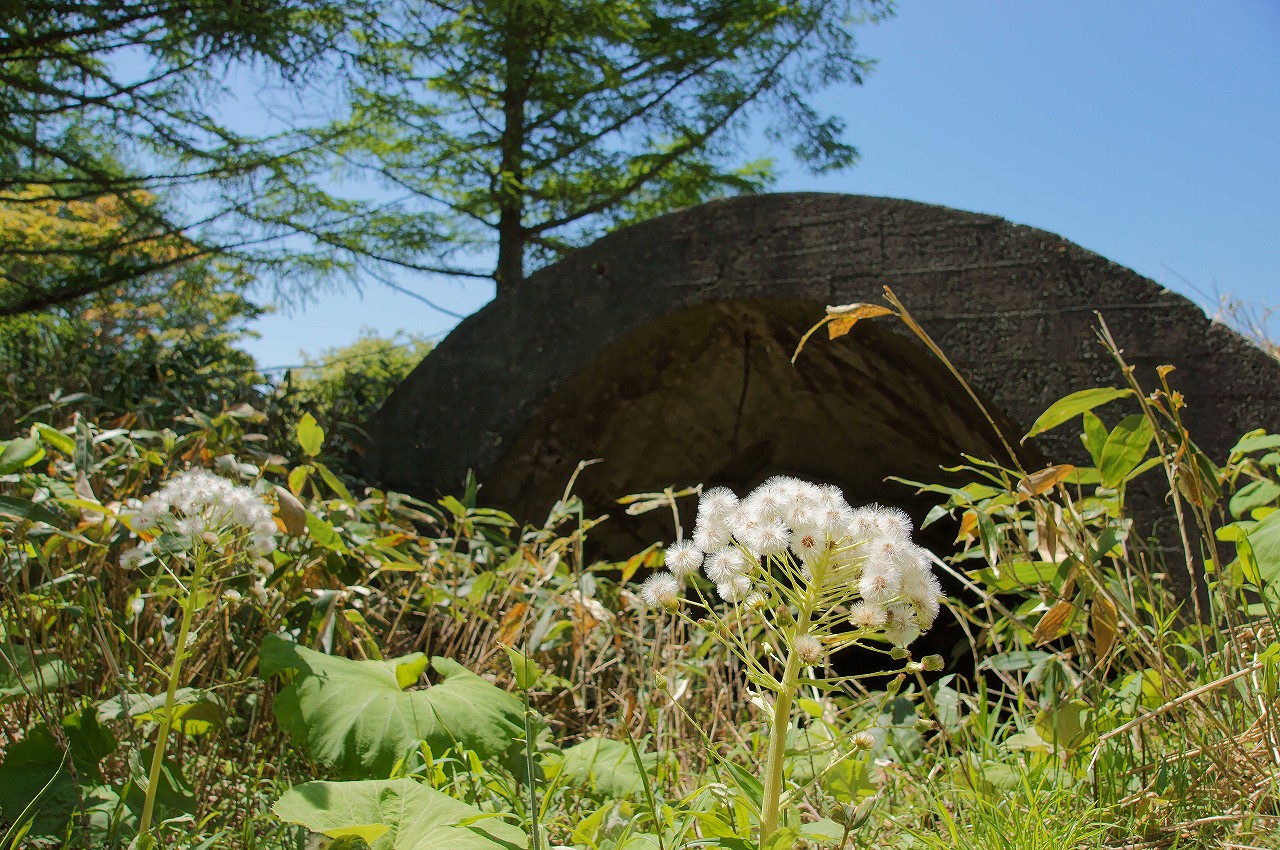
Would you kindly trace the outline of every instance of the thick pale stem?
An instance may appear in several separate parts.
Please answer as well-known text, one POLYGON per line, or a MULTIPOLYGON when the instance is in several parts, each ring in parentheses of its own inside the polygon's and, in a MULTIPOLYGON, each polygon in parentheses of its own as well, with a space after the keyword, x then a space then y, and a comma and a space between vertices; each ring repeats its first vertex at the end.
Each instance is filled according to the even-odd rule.
MULTIPOLYGON (((792 705, 798 689, 798 680, 802 663, 797 652, 792 647, 788 652, 781 688, 776 696, 765 773, 762 804, 760 840, 764 842, 778 827, 783 780, 784 759, 792 705)), ((807 634, 810 625, 811 609, 806 604, 801 610, 797 621, 795 635, 807 634)))
POLYGON ((152 847, 153 840, 149 833, 160 774, 169 733, 172 727, 172 718, 185 650, 185 646, 193 618, 203 558, 198 557, 190 587, 184 597, 182 605, 182 618, 175 642, 174 659, 170 672, 168 686, 157 741, 151 762, 143 809, 139 821, 139 848, 152 847))

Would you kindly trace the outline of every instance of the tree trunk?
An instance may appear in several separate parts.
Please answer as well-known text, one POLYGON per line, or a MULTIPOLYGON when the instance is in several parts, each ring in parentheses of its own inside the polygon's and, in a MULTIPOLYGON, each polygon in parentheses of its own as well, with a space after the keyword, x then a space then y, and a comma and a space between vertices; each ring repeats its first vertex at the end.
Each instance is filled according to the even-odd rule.
POLYGON ((521 3, 511 3, 506 29, 504 52, 505 61, 500 169, 496 183, 499 218, 498 232, 499 242, 498 262, 495 274, 498 295, 510 294, 524 282, 524 251, 528 235, 523 224, 524 200, 524 150, 526 142, 525 114, 530 56, 528 25, 521 3))

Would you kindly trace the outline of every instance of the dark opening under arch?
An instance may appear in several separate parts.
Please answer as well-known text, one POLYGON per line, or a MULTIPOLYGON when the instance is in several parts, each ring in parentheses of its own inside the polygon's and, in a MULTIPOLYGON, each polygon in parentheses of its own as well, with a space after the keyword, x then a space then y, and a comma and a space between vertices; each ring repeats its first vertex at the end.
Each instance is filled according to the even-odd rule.
MULTIPOLYGON (((537 275, 460 324, 397 390, 372 422, 365 470, 374 481, 426 497, 457 491, 470 468, 486 487, 484 502, 512 509, 522 519, 541 520, 580 459, 605 457, 580 480, 592 514, 616 509, 613 500, 628 493, 699 482, 750 486, 770 474, 788 472, 844 485, 854 502, 910 493, 879 482, 885 474, 929 478, 964 452, 998 454, 990 428, 941 366, 894 318, 863 322, 844 340, 813 340, 795 368, 788 361, 800 333, 822 315, 823 305, 880 301, 888 283, 1017 438, 1046 406, 1074 390, 1123 382, 1096 338, 1096 313, 1103 316, 1142 380, 1153 386, 1155 365, 1175 365, 1174 382, 1191 402, 1185 416, 1200 447, 1219 460, 1244 430, 1280 427, 1280 365, 1175 293, 1053 234, 983 215, 894 199, 808 193, 744 197, 710 203, 615 232, 537 275)), ((610 521, 596 535, 617 556, 670 534, 669 523, 610 521)), ((1079 460, 1080 446, 1065 428, 1036 441, 1027 451, 1056 460, 1079 460)))

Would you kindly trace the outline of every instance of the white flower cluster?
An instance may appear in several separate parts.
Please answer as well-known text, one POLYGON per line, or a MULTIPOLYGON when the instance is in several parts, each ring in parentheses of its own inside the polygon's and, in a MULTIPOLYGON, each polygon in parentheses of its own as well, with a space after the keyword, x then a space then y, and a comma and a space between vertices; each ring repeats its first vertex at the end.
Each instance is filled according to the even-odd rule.
POLYGON ((895 646, 906 646, 937 618, 943 593, 932 571, 928 553, 910 541, 911 520, 902 510, 875 506, 851 509, 838 487, 818 485, 781 475, 768 480, 741 501, 728 488, 712 488, 701 497, 693 539, 676 543, 666 550, 666 571, 656 573, 645 582, 642 592, 648 604, 666 607, 678 606, 683 582, 701 569, 725 601, 762 607, 768 598, 768 584, 776 572, 806 584, 827 607, 847 605, 852 626, 882 633, 895 646))
MULTIPOLYGON (((249 537, 251 549, 258 555, 266 555, 275 549, 277 528, 270 507, 251 489, 231 482, 206 470, 199 469, 180 473, 143 501, 130 505, 136 509, 131 526, 140 531, 161 528, 192 538, 206 534, 217 534, 224 530, 245 532, 249 537)), ((121 560, 136 563, 148 554, 145 545, 124 553, 121 560)))

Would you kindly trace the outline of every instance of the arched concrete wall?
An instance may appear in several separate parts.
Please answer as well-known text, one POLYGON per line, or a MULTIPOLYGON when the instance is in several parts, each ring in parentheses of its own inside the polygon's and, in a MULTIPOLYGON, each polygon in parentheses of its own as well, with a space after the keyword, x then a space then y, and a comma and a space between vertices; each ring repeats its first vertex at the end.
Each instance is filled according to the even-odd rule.
MULTIPOLYGON (((991 405, 1015 439, 1048 404, 1075 389, 1121 382, 1112 361, 1096 340, 1094 310, 1102 314, 1142 379, 1152 384, 1155 365, 1175 364, 1174 382, 1189 398, 1188 420, 1202 448, 1221 456, 1243 430, 1280 426, 1280 366, 1179 295, 1055 235, 988 216, 895 199, 807 193, 734 198, 671 214, 604 237, 461 323, 395 392, 372 423, 367 472, 388 487, 425 495, 456 491, 469 468, 486 484, 486 499, 533 520, 545 514, 580 459, 602 457, 577 488, 596 513, 626 493, 702 482, 748 487, 770 474, 787 471, 844 485, 853 501, 910 501, 908 489, 880 483, 885 474, 932 478, 963 451, 990 456, 998 450, 989 428, 936 361, 895 319, 862 323, 846 339, 812 341, 795 368, 787 362, 799 336, 831 304, 880 301, 888 283, 991 405)), ((1078 458, 1076 438, 1064 431, 1030 447, 1028 460, 1078 458)), ((609 523, 633 543, 669 536, 669 521, 609 523)))

